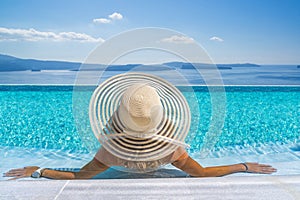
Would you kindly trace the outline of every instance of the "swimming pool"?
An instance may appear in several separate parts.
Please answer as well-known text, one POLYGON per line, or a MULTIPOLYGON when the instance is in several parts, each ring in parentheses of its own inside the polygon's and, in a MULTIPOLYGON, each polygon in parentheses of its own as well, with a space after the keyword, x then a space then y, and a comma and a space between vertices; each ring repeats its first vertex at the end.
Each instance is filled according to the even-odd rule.
MULTIPOLYGON (((72 86, 2 85, 0 89, 0 145, 1 157, 0 170, 4 171, 9 168, 18 167, 25 165, 41 165, 49 167, 80 167, 89 159, 92 153, 85 145, 76 129, 72 109, 72 86)), ((208 156, 201 161, 207 165, 214 164, 217 158, 220 164, 224 163, 249 160, 272 162, 300 162, 300 87, 294 86, 226 86, 226 114, 224 126, 216 144, 208 156)), ((206 86, 193 86, 199 105, 190 105, 190 107, 199 106, 201 120, 194 119, 187 139, 191 147, 188 151, 200 160, 199 152, 209 126, 211 115, 211 105, 209 93, 206 86)), ((185 87, 178 87, 186 97, 190 96, 185 87)), ((86 91, 86 97, 89 98, 93 92, 92 88, 86 91)), ((296 168, 292 173, 300 173, 296 168)))

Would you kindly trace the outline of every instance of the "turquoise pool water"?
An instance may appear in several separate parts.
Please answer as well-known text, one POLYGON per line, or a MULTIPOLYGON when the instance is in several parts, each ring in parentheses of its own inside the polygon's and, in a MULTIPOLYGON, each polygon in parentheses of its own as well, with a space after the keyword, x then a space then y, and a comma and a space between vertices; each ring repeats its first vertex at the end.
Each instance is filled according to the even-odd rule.
MULTIPOLYGON (((227 164, 248 161, 271 163, 279 169, 278 173, 282 175, 291 174, 300 174, 299 164, 300 163, 300 87, 294 86, 226 86, 226 115, 222 132, 207 158, 202 158, 199 154, 205 135, 208 130, 211 118, 211 100, 207 87, 198 86, 193 88, 199 103, 189 101, 193 117, 190 131, 187 140, 191 147, 189 151, 192 156, 204 166, 227 164), (197 106, 200 113, 200 120, 195 111, 197 106)), ((11 168, 33 165, 48 167, 81 167, 92 158, 93 154, 86 146, 76 128, 72 111, 72 100, 73 86, 30 86, 2 85, 0 89, 0 170, 3 172, 11 168)), ((85 88, 84 97, 89 99, 94 88, 85 88)), ((185 87, 178 87, 188 99, 190 94, 185 87)))
MULTIPOLYGON (((73 86, 0 86, 0 146, 46 149, 57 149, 74 152, 87 150, 76 129, 72 112, 72 98, 73 86)), ((281 144, 293 142, 297 143, 300 138, 300 87, 274 87, 268 86, 264 87, 242 86, 229 86, 225 88, 227 101, 225 123, 220 137, 215 147, 218 149, 228 147, 237 146, 260 145, 266 143, 277 143, 281 144)), ((199 107, 201 119, 195 118, 195 114, 191 108, 193 120, 189 137, 193 138, 190 142, 191 147, 189 151, 194 152, 199 151, 208 128, 211 116, 211 105, 209 92, 206 87, 197 86, 193 88, 199 103, 197 106, 199 107)), ((92 88, 86 91, 86 97, 87 99, 93 92, 92 88)), ((189 96, 184 87, 179 87, 185 96, 189 96)), ((189 105, 192 107, 196 105, 189 105)))
MULTIPOLYGON (((33 148, 44 149, 58 149, 73 152, 87 150, 76 129, 72 112, 72 98, 73 86, 0 86, 0 146, 33 148)), ((221 135, 215 147, 217 149, 236 146, 260 145, 266 143, 297 143, 300 138, 300 87, 273 87, 229 86, 225 87, 227 102, 225 122, 221 135)), ((189 141, 191 146, 190 151, 195 152, 199 151, 208 128, 211 116, 211 107, 210 96, 206 87, 196 86, 194 90, 199 103, 199 107, 201 119, 200 120, 194 117, 189 136, 193 136, 193 140, 189 141)), ((185 96, 189 96, 184 87, 179 87, 185 96)), ((93 89, 86 91, 88 97, 92 94, 93 89)), ((192 107, 196 105, 189 105, 192 107)))

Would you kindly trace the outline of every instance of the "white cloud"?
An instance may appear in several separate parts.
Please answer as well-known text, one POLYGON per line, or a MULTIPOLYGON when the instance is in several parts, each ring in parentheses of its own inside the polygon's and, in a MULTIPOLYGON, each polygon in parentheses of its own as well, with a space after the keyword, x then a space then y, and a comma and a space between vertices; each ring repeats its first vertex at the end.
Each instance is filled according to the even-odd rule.
POLYGON ((215 37, 211 37, 210 40, 212 41, 223 42, 224 40, 222 38, 214 36, 215 37))
POLYGON ((123 17, 120 13, 114 12, 113 14, 109 15, 109 18, 113 20, 119 20, 123 19, 123 17))
POLYGON ((100 23, 107 24, 111 22, 111 20, 104 18, 99 18, 97 19, 93 19, 93 22, 96 23, 100 23))
POLYGON ((94 24, 95 23, 99 23, 106 24, 110 23, 115 20, 122 20, 123 18, 123 17, 120 13, 114 12, 114 13, 108 16, 108 18, 99 18, 93 19, 94 24))
POLYGON ((60 33, 49 32, 39 31, 32 28, 28 29, 16 29, 0 27, 0 41, 32 41, 32 42, 45 40, 52 41, 68 41, 89 42, 103 42, 105 41, 101 38, 95 38, 89 35, 83 33, 69 32, 58 32, 60 33))
POLYGON ((167 38, 164 38, 160 41, 163 42, 171 43, 184 44, 190 44, 195 42, 194 39, 189 37, 183 36, 182 36, 175 35, 167 38))

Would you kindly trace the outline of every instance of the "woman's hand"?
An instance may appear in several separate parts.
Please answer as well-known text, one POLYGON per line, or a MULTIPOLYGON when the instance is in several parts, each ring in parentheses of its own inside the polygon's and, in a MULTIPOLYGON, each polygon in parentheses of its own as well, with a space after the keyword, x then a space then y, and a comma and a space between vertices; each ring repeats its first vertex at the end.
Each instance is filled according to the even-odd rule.
POLYGON ((256 173, 269 174, 273 173, 277 171, 278 170, 274 168, 270 165, 255 163, 244 163, 246 164, 248 168, 247 172, 252 173, 256 173))
POLYGON ((5 173, 4 176, 5 177, 14 177, 10 179, 8 180, 13 180, 26 177, 30 177, 32 173, 38 169, 40 168, 36 166, 29 166, 27 167, 15 169, 12 169, 5 173))

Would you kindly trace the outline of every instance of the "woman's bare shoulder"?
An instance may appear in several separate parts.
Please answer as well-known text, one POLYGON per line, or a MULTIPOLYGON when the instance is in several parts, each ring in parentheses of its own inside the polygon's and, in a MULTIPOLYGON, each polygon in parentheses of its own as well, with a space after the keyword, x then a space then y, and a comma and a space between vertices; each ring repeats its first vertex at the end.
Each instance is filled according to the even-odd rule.
POLYGON ((188 158, 189 156, 187 152, 184 147, 179 146, 172 154, 171 161, 171 163, 176 161, 179 160, 188 158))
POLYGON ((95 156, 94 157, 94 158, 103 163, 109 166, 111 166, 116 165, 118 161, 117 162, 117 158, 103 147, 100 147, 97 152, 95 156))

